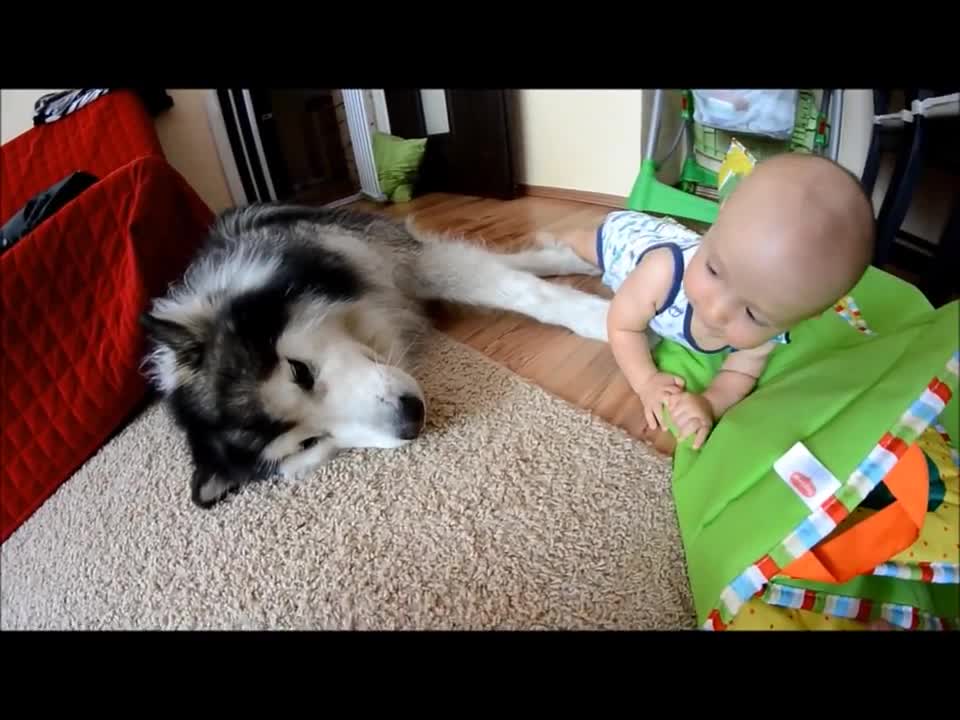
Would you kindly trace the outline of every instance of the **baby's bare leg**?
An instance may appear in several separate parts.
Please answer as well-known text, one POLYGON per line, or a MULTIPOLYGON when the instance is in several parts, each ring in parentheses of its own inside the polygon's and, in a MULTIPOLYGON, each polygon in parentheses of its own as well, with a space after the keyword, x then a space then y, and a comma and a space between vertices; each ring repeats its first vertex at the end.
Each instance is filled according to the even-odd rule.
POLYGON ((538 232, 535 237, 535 242, 538 247, 498 256, 503 263, 515 269, 541 276, 576 275, 600 275, 601 271, 596 261, 596 251, 588 252, 585 236, 591 231, 575 231, 561 234, 556 234, 549 232, 538 232))

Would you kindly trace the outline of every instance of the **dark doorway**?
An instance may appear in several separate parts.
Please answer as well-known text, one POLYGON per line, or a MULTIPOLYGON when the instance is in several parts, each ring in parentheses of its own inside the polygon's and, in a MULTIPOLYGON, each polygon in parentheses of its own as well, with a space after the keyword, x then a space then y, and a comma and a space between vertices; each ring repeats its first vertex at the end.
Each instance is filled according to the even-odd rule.
POLYGON ((250 94, 263 147, 277 199, 281 201, 314 204, 324 204, 345 198, 359 192, 360 186, 341 93, 336 89, 309 89, 251 90, 250 94))
POLYGON ((427 137, 427 144, 415 192, 418 196, 428 192, 447 192, 505 199, 517 198, 518 191, 511 135, 511 90, 444 90, 447 131, 429 133, 420 89, 387 90, 385 94, 392 134, 405 138, 427 137))

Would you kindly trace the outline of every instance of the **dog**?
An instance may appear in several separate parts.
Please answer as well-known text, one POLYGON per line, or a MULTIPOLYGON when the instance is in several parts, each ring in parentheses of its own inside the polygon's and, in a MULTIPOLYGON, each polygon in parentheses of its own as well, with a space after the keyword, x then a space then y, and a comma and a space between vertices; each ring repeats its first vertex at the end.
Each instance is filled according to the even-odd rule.
POLYGON ((607 299, 541 279, 545 275, 598 274, 597 268, 578 257, 571 248, 555 244, 503 255, 468 242, 419 231, 410 217, 404 222, 373 213, 276 203, 258 203, 221 212, 183 276, 161 297, 154 298, 141 317, 148 346, 142 369, 185 435, 192 462, 191 499, 199 508, 210 508, 249 482, 277 476, 294 479, 307 476, 339 452, 354 448, 395 448, 415 440, 423 431, 426 412, 424 394, 413 374, 414 361, 431 329, 425 303, 435 301, 517 312, 591 339, 606 341, 607 299))

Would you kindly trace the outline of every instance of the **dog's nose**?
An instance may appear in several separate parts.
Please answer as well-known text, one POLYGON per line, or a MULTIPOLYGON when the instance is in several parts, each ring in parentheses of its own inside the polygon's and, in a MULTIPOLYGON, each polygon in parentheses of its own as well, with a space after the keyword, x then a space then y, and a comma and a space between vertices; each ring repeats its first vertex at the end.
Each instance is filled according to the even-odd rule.
POLYGON ((399 398, 399 419, 398 436, 402 439, 408 440, 418 437, 423 428, 425 415, 425 410, 424 403, 417 397, 413 395, 404 395, 399 398))

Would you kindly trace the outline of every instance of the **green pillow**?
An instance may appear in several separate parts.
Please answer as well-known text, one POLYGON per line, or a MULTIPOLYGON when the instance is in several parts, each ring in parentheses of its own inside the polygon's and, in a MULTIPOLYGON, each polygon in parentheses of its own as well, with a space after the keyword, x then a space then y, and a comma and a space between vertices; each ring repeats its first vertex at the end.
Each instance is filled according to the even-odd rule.
POLYGON ((390 200, 397 203, 411 201, 413 194, 413 188, 426 148, 427 138, 405 139, 377 131, 373 135, 373 152, 381 189, 390 200))

